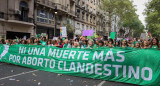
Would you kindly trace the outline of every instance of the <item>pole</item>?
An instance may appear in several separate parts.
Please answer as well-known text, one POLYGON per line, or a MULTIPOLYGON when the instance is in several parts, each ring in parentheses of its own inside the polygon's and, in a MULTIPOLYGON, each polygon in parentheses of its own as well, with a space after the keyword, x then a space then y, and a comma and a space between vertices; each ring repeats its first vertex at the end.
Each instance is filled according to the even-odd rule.
POLYGON ((54 33, 54 37, 56 37, 56 36, 55 32, 57 27, 55 26, 57 26, 56 23, 57 25, 56 18, 56 12, 55 14, 55 24, 54 33))

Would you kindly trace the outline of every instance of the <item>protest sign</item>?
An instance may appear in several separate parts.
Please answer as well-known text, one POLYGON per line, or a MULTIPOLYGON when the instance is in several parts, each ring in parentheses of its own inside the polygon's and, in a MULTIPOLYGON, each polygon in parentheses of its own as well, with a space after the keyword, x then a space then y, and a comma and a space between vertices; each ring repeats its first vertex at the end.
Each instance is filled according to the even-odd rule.
POLYGON ((116 32, 111 32, 110 34, 110 38, 113 39, 115 39, 116 32))
POLYGON ((66 27, 60 27, 60 36, 63 37, 67 37, 67 32, 66 27))
POLYGON ((84 29, 82 37, 83 36, 93 36, 94 30, 85 30, 84 29))

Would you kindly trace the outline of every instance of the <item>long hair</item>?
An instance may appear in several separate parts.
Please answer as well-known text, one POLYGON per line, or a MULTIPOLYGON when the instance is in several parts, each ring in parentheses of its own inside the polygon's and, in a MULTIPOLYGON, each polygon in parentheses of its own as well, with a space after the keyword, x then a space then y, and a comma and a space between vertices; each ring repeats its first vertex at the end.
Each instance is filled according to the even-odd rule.
POLYGON ((115 44, 114 46, 116 46, 120 47, 120 41, 115 41, 115 44), (118 44, 117 46, 116 44, 117 42, 118 44))
POLYGON ((149 47, 149 44, 147 40, 144 40, 142 43, 142 46, 140 47, 144 48, 144 42, 146 41, 147 43, 147 47, 149 47))
POLYGON ((159 40, 156 38, 153 38, 151 42, 151 49, 153 45, 153 41, 154 39, 158 42, 156 44, 158 48, 160 47, 158 43, 159 43, 159 40))

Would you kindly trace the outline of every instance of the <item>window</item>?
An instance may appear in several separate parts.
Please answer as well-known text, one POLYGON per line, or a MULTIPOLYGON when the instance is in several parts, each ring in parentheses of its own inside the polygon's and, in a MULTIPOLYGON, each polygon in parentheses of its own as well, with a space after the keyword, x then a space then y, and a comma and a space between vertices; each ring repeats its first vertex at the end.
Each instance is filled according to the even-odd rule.
POLYGON ((82 24, 82 30, 84 30, 84 24, 82 24))
POLYGON ((83 0, 82 5, 83 8, 85 6, 85 2, 83 0))
POLYGON ((80 29, 80 23, 77 23, 77 28, 80 29))
POLYGON ((40 14, 40 10, 38 9, 37 9, 37 22, 40 22, 40 16, 39 18, 40 14))
POLYGON ((49 13, 45 12, 45 20, 44 18, 46 24, 47 22, 48 24, 48 14, 49 13))
POLYGON ((77 6, 78 5, 80 5, 80 0, 78 0, 77 6))
POLYGON ((45 12, 47 11, 37 9, 37 22, 46 23, 48 23, 48 12, 45 12))
POLYGON ((86 20, 88 23, 88 13, 86 16, 86 20))
POLYGON ((42 22, 44 22, 45 14, 43 10, 41 10, 40 15, 40 22, 44 23, 42 22))
POLYGON ((82 14, 82 20, 84 20, 84 14, 82 14))
POLYGON ((2 12, 0 12, 0 18, 4 18, 4 13, 2 12))
POLYGON ((19 9, 20 7, 21 14, 20 19, 21 21, 25 21, 28 22, 28 14, 29 10, 28 5, 25 1, 21 1, 19 7, 20 5, 19 9))
POLYGON ((90 23, 92 23, 92 14, 90 17, 90 23))
POLYGON ((51 24, 53 20, 53 17, 54 19, 53 13, 49 13, 49 24, 51 24))
POLYGON ((89 5, 87 3, 86 5, 86 9, 88 9, 89 5))
POLYGON ((93 22, 94 20, 94 25, 96 23, 96 19, 95 16, 93 22))

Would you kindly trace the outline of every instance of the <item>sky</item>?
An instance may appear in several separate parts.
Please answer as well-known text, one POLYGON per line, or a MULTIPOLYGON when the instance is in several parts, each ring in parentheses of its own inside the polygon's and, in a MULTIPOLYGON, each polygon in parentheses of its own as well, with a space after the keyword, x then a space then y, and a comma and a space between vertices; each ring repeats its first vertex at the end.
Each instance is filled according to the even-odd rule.
POLYGON ((143 15, 143 14, 145 7, 146 9, 145 4, 148 0, 132 0, 135 2, 132 4, 137 5, 136 7, 137 11, 136 12, 139 16, 139 18, 144 26, 146 25, 145 19, 145 15, 143 15))

